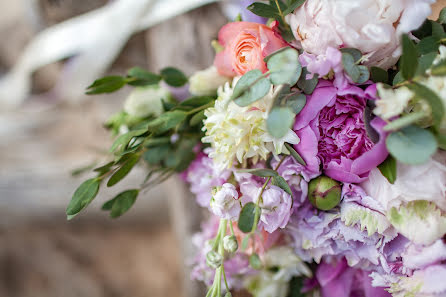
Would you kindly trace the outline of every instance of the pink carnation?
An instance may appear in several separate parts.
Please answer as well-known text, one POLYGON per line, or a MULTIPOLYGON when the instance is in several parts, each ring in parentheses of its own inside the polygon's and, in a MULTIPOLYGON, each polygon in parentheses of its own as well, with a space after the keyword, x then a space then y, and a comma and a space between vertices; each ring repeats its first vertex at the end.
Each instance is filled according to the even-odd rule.
POLYGON ((386 122, 378 118, 373 119, 370 124, 379 134, 379 141, 375 143, 368 137, 364 121, 364 111, 366 107, 367 99, 375 99, 376 91, 375 85, 369 86, 365 91, 358 87, 349 84, 341 90, 337 89, 332 82, 322 80, 309 98, 305 107, 296 118, 294 129, 301 141, 295 148, 302 156, 307 163, 307 167, 310 171, 317 172, 321 164, 326 175, 341 182, 357 183, 366 179, 370 171, 384 161, 388 154, 385 143, 386 135, 382 129, 386 122))

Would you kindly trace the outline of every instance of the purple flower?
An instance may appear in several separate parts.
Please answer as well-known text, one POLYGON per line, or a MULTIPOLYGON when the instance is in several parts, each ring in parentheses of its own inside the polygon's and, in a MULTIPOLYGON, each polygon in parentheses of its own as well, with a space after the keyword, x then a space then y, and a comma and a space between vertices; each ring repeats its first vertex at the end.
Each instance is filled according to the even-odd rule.
POLYGON ((309 98, 305 107, 296 118, 294 129, 301 140, 295 147, 307 163, 307 169, 316 173, 321 163, 326 175, 341 182, 356 183, 363 181, 367 178, 369 171, 384 161, 388 154, 385 143, 386 135, 382 129, 386 122, 378 118, 373 119, 370 124, 379 134, 379 141, 375 143, 368 137, 364 121, 364 111, 366 107, 367 99, 375 99, 376 85, 369 86, 365 91, 358 87, 350 85, 341 90, 337 89, 332 82, 322 80, 309 98))
POLYGON ((333 263, 322 262, 318 267, 316 273, 316 278, 321 288, 321 297, 336 297, 340 296, 347 297, 357 297, 361 296, 366 297, 383 297, 392 296, 383 288, 372 287, 372 279, 368 276, 369 272, 359 269, 349 267, 346 260, 342 259, 333 263))
POLYGON ((205 207, 210 207, 210 203, 212 196, 212 188, 218 186, 222 186, 227 180, 231 176, 231 171, 225 170, 221 172, 214 166, 213 160, 209 158, 206 154, 200 153, 197 158, 193 161, 187 170, 184 174, 184 178, 190 185, 190 191, 196 195, 197 202, 200 206, 205 207))
POLYGON ((217 190, 215 194, 211 200, 210 205, 211 211, 216 215, 224 219, 234 220, 238 218, 241 208, 240 202, 238 200, 239 196, 237 190, 234 185, 229 183, 226 183, 216 189, 217 190))
POLYGON ((264 191, 262 195, 262 199, 260 205, 261 209, 260 224, 267 232, 271 233, 280 228, 285 228, 290 218, 292 210, 292 199, 290 195, 277 186, 271 185, 264 191))

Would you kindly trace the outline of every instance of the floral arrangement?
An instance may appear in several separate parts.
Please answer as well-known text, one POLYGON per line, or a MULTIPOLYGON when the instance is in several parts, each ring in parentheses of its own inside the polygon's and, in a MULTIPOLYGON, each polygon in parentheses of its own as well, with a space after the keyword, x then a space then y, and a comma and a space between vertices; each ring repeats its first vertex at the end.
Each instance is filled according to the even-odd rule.
POLYGON ((243 13, 244 17, 222 27, 213 43, 216 53, 214 65, 187 78, 181 71, 170 67, 154 73, 133 67, 126 76, 109 76, 96 81, 87 89, 90 94, 112 92, 126 85, 134 87, 121 112, 111 117, 106 125, 116 137, 110 162, 94 170, 96 176, 80 184, 67 208, 68 219, 73 218, 94 199, 103 183, 110 187, 120 182, 138 163, 148 169, 140 189, 125 190, 102 206, 113 217, 119 217, 131 207, 142 189, 178 174, 188 183, 199 205, 209 211, 201 231, 192 238, 197 254, 190 260, 193 267, 192 278, 205 282, 209 289, 207 296, 231 296, 231 292, 245 290, 258 297, 315 296, 446 296, 446 46, 446 8, 435 21, 425 19, 431 14, 431 0, 280 0, 251 3, 243 13))

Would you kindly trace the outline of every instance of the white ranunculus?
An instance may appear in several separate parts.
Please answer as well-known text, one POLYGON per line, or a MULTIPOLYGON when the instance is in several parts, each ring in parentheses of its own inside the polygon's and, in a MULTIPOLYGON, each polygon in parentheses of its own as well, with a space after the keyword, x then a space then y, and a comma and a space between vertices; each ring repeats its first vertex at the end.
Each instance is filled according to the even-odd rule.
POLYGON ((380 99, 375 101, 376 107, 373 112, 380 117, 386 120, 401 114, 407 106, 411 98, 415 97, 414 96, 413 92, 406 87, 402 87, 395 89, 389 88, 385 88, 383 84, 379 83, 377 86, 377 88, 380 99))
POLYGON ((309 53, 320 55, 324 54, 327 47, 331 46, 335 48, 346 47, 356 48, 368 56, 367 65, 374 65, 385 68, 389 68, 395 64, 401 54, 401 50, 399 46, 401 34, 406 33, 419 27, 422 23, 431 13, 431 5, 436 0, 307 0, 304 4, 286 17, 299 46, 309 53))
POLYGON ((163 108, 161 99, 169 101, 171 96, 169 92, 165 89, 158 86, 150 86, 148 87, 138 87, 133 90, 127 98, 124 104, 124 110, 130 115, 136 117, 146 117, 150 115, 159 116, 163 112, 163 108))
POLYGON ((361 184, 366 193, 380 202, 387 212, 393 207, 398 207, 403 204, 413 201, 421 200, 430 201, 436 204, 441 210, 446 211, 446 152, 442 152, 436 154, 431 160, 424 164, 415 166, 398 163, 397 168, 397 177, 394 185, 390 184, 377 168, 374 169, 370 172, 368 180, 361 184))
POLYGON ((204 70, 199 71, 192 75, 189 79, 189 91, 192 95, 199 96, 211 96, 216 94, 218 88, 231 80, 231 78, 224 76, 220 75, 217 70, 216 66, 212 66, 204 70))

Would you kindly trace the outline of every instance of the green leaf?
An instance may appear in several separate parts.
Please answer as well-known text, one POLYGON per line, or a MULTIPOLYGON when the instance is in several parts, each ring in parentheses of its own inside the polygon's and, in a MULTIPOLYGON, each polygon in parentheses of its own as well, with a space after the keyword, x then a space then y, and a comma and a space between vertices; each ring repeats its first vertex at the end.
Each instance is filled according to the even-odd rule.
POLYGON ((438 23, 442 24, 446 24, 446 7, 444 7, 440 12, 439 16, 437 20, 438 23))
POLYGON ((431 67, 434 60, 438 54, 436 53, 438 52, 433 52, 423 55, 419 58, 417 72, 416 70, 416 75, 424 75, 429 68, 431 67))
POLYGON ((435 76, 445 76, 446 74, 446 59, 442 60, 437 64, 435 65, 431 68, 431 74, 435 76))
POLYGON ((400 83, 404 82, 404 77, 403 79, 402 74, 400 70, 394 77, 392 83, 393 87, 394 86, 400 83))
POLYGON ((144 152, 143 156, 142 156, 145 161, 149 164, 152 165, 156 165, 160 164, 163 159, 168 155, 169 151, 169 146, 167 145, 162 145, 160 146, 153 147, 148 150, 149 151, 144 152))
POLYGON ((283 15, 285 16, 292 12, 303 4, 307 0, 292 0, 294 1, 290 1, 290 3, 288 7, 283 11, 283 15))
POLYGON ((162 137, 152 138, 146 139, 144 143, 144 146, 148 148, 153 147, 154 147, 166 144, 170 144, 170 137, 165 136, 167 137, 162 137))
POLYGON ((255 217, 256 211, 261 213, 261 210, 257 205, 252 202, 248 202, 250 203, 245 204, 240 213, 239 219, 238 222, 238 227, 242 232, 247 233, 251 232, 255 223, 255 217))
POLYGON ((164 81, 169 85, 175 87, 180 87, 187 83, 188 82, 188 78, 186 77, 184 73, 177 69, 172 67, 167 67, 161 70, 161 75, 164 81))
POLYGON ((269 114, 266 122, 267 128, 268 133, 275 138, 280 139, 286 135, 293 124, 295 119, 295 115, 291 109, 287 107, 273 107, 269 114))
POLYGON ((413 112, 394 120, 388 124, 384 127, 384 131, 394 131, 408 126, 426 117, 426 116, 425 112, 413 112))
POLYGON ((214 101, 214 98, 209 96, 194 96, 196 97, 191 97, 179 103, 178 106, 182 106, 199 107, 208 104, 213 101, 214 101))
POLYGON ((417 49, 415 45, 412 40, 411 41, 406 33, 402 37, 402 47, 403 51, 402 55, 400 59, 400 65, 402 76, 407 80, 412 79, 415 74, 416 70, 418 66, 418 54, 417 49))
POLYGON ((363 65, 357 66, 360 73, 358 80, 357 79, 356 83, 361 84, 362 84, 368 81, 370 77, 370 73, 367 67, 363 65))
POLYGON ((431 109, 434 127, 439 128, 443 119, 445 111, 445 107, 441 98, 433 91, 429 88, 421 84, 417 83, 413 83, 406 86, 415 93, 415 95, 426 101, 430 105, 431 109))
POLYGON ((361 59, 362 55, 362 54, 358 49, 352 48, 342 48, 339 50, 343 53, 346 53, 351 55, 353 58, 354 63, 356 63, 361 59))
POLYGON ((252 268, 256 270, 261 270, 263 266, 259 256, 255 253, 254 253, 250 255, 249 259, 249 263, 252 268))
POLYGON ((431 36, 421 39, 420 41, 417 45, 417 48, 420 54, 427 54, 431 52, 437 52, 440 44, 439 43, 437 39, 432 36, 431 36))
POLYGON ((243 238, 241 246, 241 251, 245 251, 247 248, 249 243, 250 237, 251 239, 251 234, 248 234, 243 238))
POLYGON ((126 79, 120 76, 108 76, 103 78, 96 80, 93 84, 88 87, 87 86, 87 90, 86 94, 92 95, 93 94, 110 93, 120 89, 121 88, 126 84, 126 79))
POLYGON ((108 188, 113 186, 123 179, 131 170, 136 164, 139 160, 140 156, 137 154, 133 154, 128 157, 128 158, 124 163, 110 178, 107 183, 108 188))
POLYGON ((383 69, 378 67, 372 66, 370 71, 371 73, 371 78, 373 82, 378 83, 378 82, 387 83, 389 79, 388 73, 387 71, 383 69))
POLYGON ((188 115, 188 113, 184 111, 178 110, 174 110, 162 114, 157 118, 151 122, 149 123, 148 128, 149 130, 160 134, 165 132, 175 127, 185 120, 188 115))
POLYGON ((291 196, 293 195, 291 189, 285 179, 281 176, 277 175, 272 178, 272 184, 279 187, 289 194, 291 196))
POLYGON ((299 62, 299 55, 296 49, 289 48, 281 49, 280 52, 274 53, 268 58, 267 62, 267 66, 271 73, 270 77, 271 82, 275 85, 285 84, 294 85, 298 80, 302 72, 302 68, 299 62))
POLYGON ((431 20, 432 32, 432 36, 438 41, 439 41, 445 37, 445 33, 444 29, 442 25, 436 22, 432 21, 431 20))
POLYGON ((318 76, 316 73, 311 79, 307 80, 306 77, 308 72, 305 66, 302 70, 302 73, 299 80, 298 79, 297 85, 304 93, 308 95, 312 93, 316 87, 318 83, 318 76))
POLYGON ((128 190, 121 193, 116 196, 113 200, 114 201, 112 205, 110 215, 112 218, 116 218, 120 216, 126 212, 132 207, 136 200, 139 193, 139 190, 135 189, 131 190, 128 190))
POLYGON ((289 293, 287 297, 304 297, 307 295, 304 293, 302 293, 302 289, 304 286, 304 278, 302 277, 293 277, 290 282, 289 285, 289 293))
POLYGON ((121 135, 115 140, 110 149, 110 152, 113 152, 120 148, 123 150, 131 140, 133 138, 141 135, 147 132, 147 129, 140 129, 136 130, 133 130, 121 135))
POLYGON ((254 169, 242 169, 237 171, 240 173, 248 173, 256 176, 263 177, 271 177, 278 176, 278 173, 275 171, 271 169, 265 168, 259 169, 261 168, 256 168, 254 169))
POLYGON ((100 184, 100 179, 96 178, 92 178, 85 181, 78 187, 74 193, 70 202, 67 207, 66 212, 68 219, 71 219, 91 203, 91 202, 96 196, 98 192, 100 184))
POLYGON ((288 97, 287 98, 286 105, 292 110, 295 115, 299 114, 305 106, 306 104, 306 96, 303 94, 296 94, 296 95, 288 97))
POLYGON ((395 181, 397 177, 397 164, 396 159, 389 155, 384 162, 379 165, 378 168, 382 174, 389 182, 389 183, 394 184, 395 181))
POLYGON ((437 134, 436 136, 439 148, 443 149, 441 150, 446 150, 446 135, 442 134, 437 134))
POLYGON ((190 126, 194 126, 200 124, 206 118, 205 114, 205 110, 203 110, 197 113, 193 116, 192 117, 189 122, 190 126))
POLYGON ((262 17, 269 18, 275 18, 279 17, 277 8, 264 3, 256 2, 253 3, 247 7, 248 10, 257 15, 262 17))
POLYGON ((409 126, 399 131, 391 133, 386 140, 387 147, 392 156, 396 158, 400 162, 411 165, 418 165, 427 162, 432 155, 437 151, 437 143, 433 134, 429 131, 416 126, 409 126))
POLYGON ((300 164, 304 166, 306 166, 307 165, 303 158, 300 155, 290 144, 286 143, 285 142, 285 147, 289 150, 292 157, 300 164))
POLYGON ((110 171, 113 166, 115 165, 115 161, 112 161, 102 166, 98 167, 94 169, 92 170, 99 173, 98 174, 98 175, 102 175, 110 171))
POLYGON ((355 82, 359 80, 361 74, 359 69, 357 65, 356 66, 354 57, 351 54, 347 53, 343 53, 342 56, 342 62, 344 69, 351 79, 355 82))
POLYGON ((256 69, 248 72, 240 78, 235 87, 231 99, 233 99, 236 104, 243 107, 249 105, 258 100, 262 98, 270 91, 271 85, 268 79, 264 78, 262 72, 256 69))
POLYGON ((149 72, 145 70, 140 67, 133 67, 128 71, 128 75, 132 80, 128 81, 128 84, 134 86, 146 86, 151 85, 158 84, 162 78, 161 76, 154 73, 149 72))

